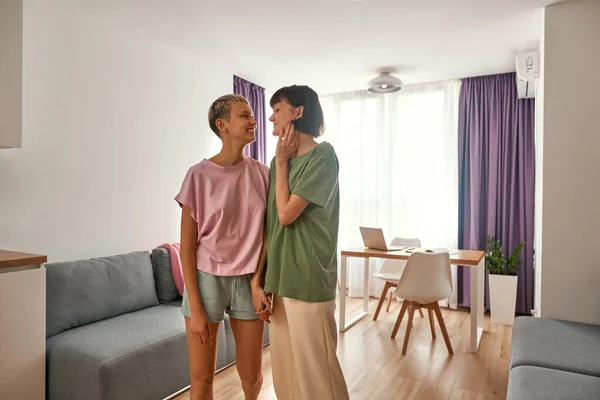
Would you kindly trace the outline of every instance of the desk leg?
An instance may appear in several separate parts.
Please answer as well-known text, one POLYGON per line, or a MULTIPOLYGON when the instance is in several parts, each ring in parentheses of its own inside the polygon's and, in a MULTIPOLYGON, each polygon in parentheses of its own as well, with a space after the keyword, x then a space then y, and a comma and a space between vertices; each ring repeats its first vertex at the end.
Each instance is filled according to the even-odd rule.
POLYGON ((338 320, 339 324, 339 330, 343 332, 346 329, 345 324, 346 299, 347 277, 347 269, 348 257, 341 255, 341 266, 340 287, 339 296, 340 294, 339 309, 339 316, 338 320))
POLYGON ((363 292, 363 311, 364 311, 366 315, 368 315, 369 297, 369 281, 370 273, 369 264, 369 259, 368 257, 364 259, 364 269, 363 292))
POLYGON ((471 268, 471 327, 471 353, 478 353, 478 348, 482 335, 484 327, 484 292, 485 278, 484 257, 482 259, 477 267, 471 268))
POLYGON ((339 320, 339 329, 342 333, 354 325, 367 315, 368 307, 368 257, 365 262, 365 284, 364 288, 366 296, 363 305, 364 311, 352 319, 346 324, 346 294, 347 280, 348 258, 347 256, 341 256, 341 277, 340 288, 341 286, 340 295, 339 320))

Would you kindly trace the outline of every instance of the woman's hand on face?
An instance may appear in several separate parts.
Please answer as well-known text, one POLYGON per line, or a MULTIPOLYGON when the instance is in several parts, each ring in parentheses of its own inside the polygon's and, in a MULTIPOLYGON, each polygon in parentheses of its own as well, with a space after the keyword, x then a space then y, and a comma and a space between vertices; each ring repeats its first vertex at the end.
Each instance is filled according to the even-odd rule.
POLYGON ((296 156, 299 144, 299 139, 298 135, 295 131, 294 123, 290 122, 283 133, 279 135, 276 151, 276 162, 286 162, 290 159, 296 156))

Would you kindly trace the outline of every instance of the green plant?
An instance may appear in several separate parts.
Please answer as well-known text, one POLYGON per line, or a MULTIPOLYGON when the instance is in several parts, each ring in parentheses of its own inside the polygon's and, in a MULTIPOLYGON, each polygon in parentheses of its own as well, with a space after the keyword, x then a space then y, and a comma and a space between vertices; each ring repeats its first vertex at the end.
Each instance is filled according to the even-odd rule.
POLYGON ((526 242, 519 243, 510 256, 506 259, 502 242, 493 235, 487 235, 487 252, 485 255, 485 267, 489 270, 491 274, 500 275, 517 275, 517 270, 520 264, 519 259, 519 254, 526 242))

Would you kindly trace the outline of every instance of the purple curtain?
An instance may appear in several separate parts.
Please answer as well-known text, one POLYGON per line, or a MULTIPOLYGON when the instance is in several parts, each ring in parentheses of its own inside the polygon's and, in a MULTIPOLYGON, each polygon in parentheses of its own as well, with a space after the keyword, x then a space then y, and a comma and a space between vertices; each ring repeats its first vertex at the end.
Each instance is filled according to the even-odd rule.
POLYGON ((265 98, 265 92, 264 88, 234 75, 233 82, 234 93, 239 94, 247 98, 254 113, 257 121, 256 141, 247 145, 244 149, 244 154, 266 164, 266 121, 265 98))
MULTIPOLYGON (((458 141, 459 145, 459 248, 486 250, 486 234, 493 234, 502 241, 505 251, 510 254, 521 240, 526 242, 520 257, 521 264, 518 273, 518 285, 516 309, 517 313, 530 313, 533 307, 534 274, 533 265, 534 230, 535 156, 535 106, 534 99, 518 99, 515 73, 504 74, 463 79, 461 87, 459 101, 458 141)), ((459 304, 470 306, 470 267, 460 267, 458 273, 458 288, 459 304)), ((485 305, 489 309, 488 274, 486 270, 485 305)))

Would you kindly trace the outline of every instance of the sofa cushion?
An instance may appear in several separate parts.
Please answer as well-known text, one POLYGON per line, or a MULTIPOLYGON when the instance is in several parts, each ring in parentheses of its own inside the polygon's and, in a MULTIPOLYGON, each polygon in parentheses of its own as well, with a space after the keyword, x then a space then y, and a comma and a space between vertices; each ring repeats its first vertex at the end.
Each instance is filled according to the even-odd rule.
POLYGON ((179 299, 172 301, 166 304, 174 307, 178 307, 181 308, 182 304, 182 299, 179 299))
POLYGON ((542 318, 526 317, 517 317, 513 325, 511 351, 511 368, 524 365, 543 367, 600 377, 600 325, 594 325, 542 318))
POLYGON ((182 298, 178 290, 174 280, 170 260, 170 255, 168 249, 160 247, 162 248, 156 248, 152 250, 152 262, 155 282, 158 299, 161 304, 167 304, 178 299, 182 298))
POLYGON ((76 399, 94 400, 98 399, 107 400, 161 399, 189 385, 189 362, 184 320, 178 308, 163 305, 153 307, 109 319, 66 331, 47 339, 47 361, 49 400, 76 399))
POLYGON ((149 252, 134 252, 121 255, 77 261, 50 263, 45 265, 46 271, 46 337, 50 337, 66 330, 126 313, 153 306, 158 304, 149 252))
POLYGON ((507 395, 507 400, 560 400, 567 399, 590 400, 596 400, 600 398, 600 378, 596 377, 563 371, 544 368, 528 366, 519 366, 514 368, 510 371, 507 395))

